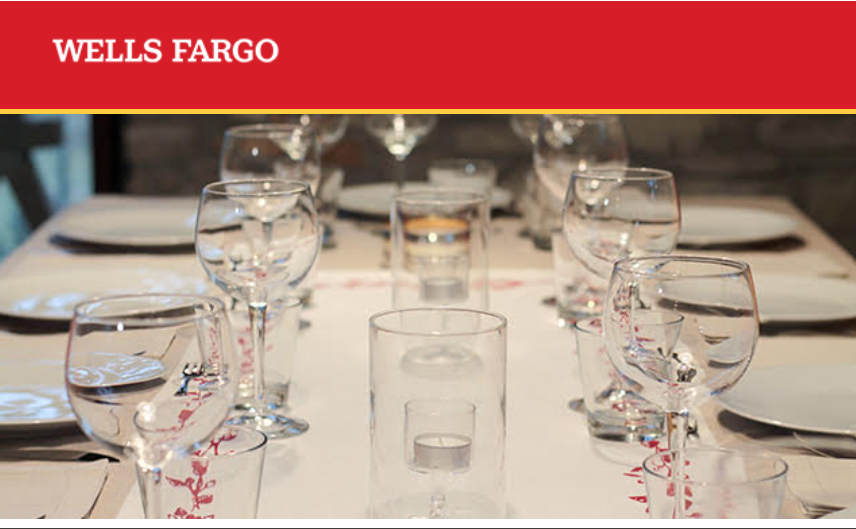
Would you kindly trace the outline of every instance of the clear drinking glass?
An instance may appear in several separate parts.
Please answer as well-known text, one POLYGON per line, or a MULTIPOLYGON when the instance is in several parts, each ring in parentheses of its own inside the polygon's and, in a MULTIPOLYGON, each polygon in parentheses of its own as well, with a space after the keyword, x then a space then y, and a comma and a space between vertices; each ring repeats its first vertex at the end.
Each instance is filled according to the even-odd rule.
POLYGON ((626 166, 628 162, 628 151, 622 123, 618 115, 565 115, 549 114, 544 116, 539 125, 537 138, 534 147, 534 162, 536 173, 543 184, 556 199, 560 201, 564 198, 573 172, 597 168, 618 168, 626 166))
POLYGON ((625 383, 615 371, 604 349, 602 318, 596 317, 577 321, 574 325, 579 363, 589 432, 592 437, 608 441, 638 442, 656 439, 662 436, 665 430, 665 423, 663 410, 635 393, 629 383, 625 383))
POLYGON ((381 143, 396 160, 398 167, 398 173, 396 181, 397 188, 403 188, 406 181, 406 172, 405 161, 420 140, 429 134, 436 125, 437 116, 429 114, 373 114, 365 117, 365 126, 368 133, 381 143))
MULTIPOLYGON (((297 349, 297 342, 300 326, 300 316, 303 302, 297 297, 289 297, 268 303, 265 332, 266 344, 264 359, 265 383, 265 401, 271 409, 288 408, 288 399, 292 379, 294 359, 297 349)), ((232 322, 237 344, 237 354, 243 376, 238 394, 240 399, 249 399, 253 396, 254 354, 252 346, 252 328, 250 324, 247 304, 239 303, 230 312, 230 318, 232 322)))
MULTIPOLYGON (((682 256, 657 256, 623 260, 616 263, 606 298, 604 313, 604 334, 607 353, 619 373, 632 382, 636 391, 646 399, 664 408, 667 413, 670 448, 675 452, 675 465, 681 469, 686 442, 689 410, 690 406, 712 395, 717 395, 733 386, 745 373, 752 358, 759 332, 755 291, 749 266, 745 263, 726 259, 682 256), (675 315, 682 316, 678 323, 666 324, 675 321, 675 315)), ((677 486, 675 498, 675 517, 684 518, 682 490, 677 486)))
POLYGON ((314 194, 317 190, 321 179, 320 165, 316 138, 314 130, 295 124, 269 124, 241 125, 228 129, 224 134, 221 150, 220 163, 220 181, 255 179, 280 179, 306 181, 314 194))
POLYGON ((230 326, 223 303, 215 298, 165 294, 105 298, 82 303, 75 308, 70 330, 65 369, 66 390, 79 424, 86 435, 117 454, 129 455, 136 460, 146 518, 162 518, 166 515, 160 502, 164 466, 172 457, 187 455, 205 444, 226 419, 233 405, 238 376, 232 349, 230 326))
POLYGON ((277 124, 285 124, 298 125, 313 132, 316 139, 316 144, 319 156, 342 139, 347 129, 349 119, 349 115, 329 114, 279 114, 269 116, 269 122, 277 124))
POLYGON ((257 515, 262 474, 267 442, 267 436, 253 429, 234 426, 226 426, 219 430, 205 446, 186 458, 170 461, 163 470, 166 483, 159 491, 163 511, 168 519, 255 519, 257 515))
POLYGON ((566 238, 575 256, 598 276, 608 278, 616 261, 626 258, 670 254, 675 247, 680 229, 680 205, 673 175, 667 171, 643 168, 598 168, 574 172, 567 190, 563 218, 563 227, 566 238))
POLYGON ((533 160, 537 181, 532 182, 536 211, 530 213, 532 237, 537 248, 550 249, 550 236, 553 231, 561 228, 563 200, 570 181, 572 172, 597 167, 626 167, 628 160, 627 149, 620 118, 613 115, 557 115, 549 114, 542 116, 533 149, 533 160))
POLYGON ((428 179, 431 184, 442 188, 463 189, 483 193, 489 198, 497 179, 497 171, 495 165, 488 160, 457 158, 433 161, 428 170, 428 179))
POLYGON ((412 309, 375 314, 370 320, 370 362, 372 471, 371 476, 371 515, 378 518, 498 518, 506 515, 504 466, 506 379, 506 321, 501 315, 461 309, 412 309))
POLYGON ((392 244, 391 265, 393 277, 393 308, 454 306, 483 310, 488 308, 488 261, 487 246, 489 230, 490 210, 488 199, 482 194, 469 191, 436 188, 424 190, 399 192, 394 199, 391 216, 391 234, 392 244))
MULTIPOLYGON (((690 449, 685 454, 684 473, 680 480, 686 518, 719 519, 774 519, 779 517, 786 487, 788 465, 778 457, 727 450, 703 449, 690 449)), ((648 457, 643 464, 648 502, 649 516, 654 519, 672 518, 674 514, 674 462, 678 458, 674 452, 661 452, 648 457)))
POLYGON ((264 367, 266 314, 270 303, 286 297, 306 279, 318 255, 320 244, 320 230, 312 196, 307 183, 278 179, 259 179, 212 183, 205 187, 200 200, 196 229, 196 246, 198 257, 211 280, 229 295, 248 304, 252 333, 254 397, 238 402, 244 412, 229 421, 238 424, 252 425, 272 438, 292 436, 304 432, 308 426, 304 421, 291 419, 269 411, 264 401, 264 367))
POLYGON ((579 262, 573 254, 561 230, 553 230, 552 241, 552 254, 555 276, 555 293, 559 327, 570 328, 577 319, 603 314, 603 301, 606 291, 607 281, 593 273, 579 262))

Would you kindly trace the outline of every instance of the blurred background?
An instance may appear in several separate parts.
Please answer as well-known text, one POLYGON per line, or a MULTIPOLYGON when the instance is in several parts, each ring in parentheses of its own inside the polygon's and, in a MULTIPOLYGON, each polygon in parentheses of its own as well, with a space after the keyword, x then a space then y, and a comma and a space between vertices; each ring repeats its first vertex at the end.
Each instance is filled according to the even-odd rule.
MULTIPOLYGON (((0 259, 10 252, 51 214, 96 192, 147 195, 196 195, 204 184, 218 179, 218 160, 223 132, 230 126, 268 121, 267 115, 14 115, 0 117, 0 259)), ((852 253, 856 255, 856 116, 789 115, 622 115, 631 164, 672 170, 682 194, 775 195, 788 197, 852 253)), ((435 129, 416 147, 407 159, 408 180, 425 180, 428 165, 439 158, 462 157, 491 159, 498 169, 498 184, 516 194, 523 193, 525 176, 532 166, 532 145, 511 130, 509 115, 440 115, 435 129)), ((396 171, 394 158, 365 131, 364 116, 354 115, 342 140, 324 151, 322 163, 344 169, 344 186, 375 181, 393 181, 396 171)))

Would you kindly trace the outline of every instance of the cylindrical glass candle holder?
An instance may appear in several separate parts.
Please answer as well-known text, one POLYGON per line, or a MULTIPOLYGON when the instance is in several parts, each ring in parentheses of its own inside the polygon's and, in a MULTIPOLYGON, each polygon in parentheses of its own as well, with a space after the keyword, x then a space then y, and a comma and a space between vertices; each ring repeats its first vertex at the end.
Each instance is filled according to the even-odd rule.
POLYGON ((506 516, 504 454, 505 448, 506 352, 507 322, 501 315, 464 309, 418 308, 378 313, 370 319, 371 446, 372 450, 370 514, 376 518, 499 518, 506 516))
POLYGON ((478 192, 437 188, 428 190, 404 191, 396 195, 391 211, 392 239, 391 263, 393 278, 393 307, 397 309, 429 307, 453 307, 486 310, 488 306, 488 272, 487 249, 490 211, 488 197, 478 192))

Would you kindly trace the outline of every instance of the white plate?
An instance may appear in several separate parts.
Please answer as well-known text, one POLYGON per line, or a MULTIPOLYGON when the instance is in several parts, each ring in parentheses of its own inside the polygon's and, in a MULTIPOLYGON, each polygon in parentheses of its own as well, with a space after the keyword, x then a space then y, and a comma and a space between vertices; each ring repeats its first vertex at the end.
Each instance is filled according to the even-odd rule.
POLYGON ((795 221, 784 215, 769 211, 745 208, 705 206, 684 206, 682 210, 682 225, 678 240, 679 243, 693 245, 738 244, 752 243, 778 239, 795 233, 797 226, 795 221))
POLYGON ((67 400, 64 383, 63 360, 33 360, 31 361, 0 361, 0 434, 42 433, 74 427, 77 422, 67 400))
MULTIPOLYGON (((754 278, 759 308, 759 318, 761 322, 806 323, 836 321, 856 318, 856 282, 841 279, 779 274, 757 274, 754 278)), ((696 285, 685 284, 668 286, 665 293, 670 298, 690 303, 701 303, 712 297, 704 293, 708 285, 700 283, 696 285)), ((719 288, 715 284, 709 288, 719 288)))
POLYGON ((71 319, 75 305, 88 299, 122 294, 143 293, 166 293, 205 294, 210 292, 208 282, 202 277, 188 277, 163 268, 118 268, 105 271, 96 269, 19 274, 0 280, 0 314, 21 318, 56 321, 67 321, 71 319))
POLYGON ((721 405, 729 411, 755 421, 782 427, 820 433, 839 434, 856 434, 856 417, 853 413, 853 403, 856 398, 856 364, 822 364, 818 365, 793 365, 765 367, 750 370, 736 386, 718 398, 721 405))
POLYGON ((107 245, 138 246, 142 247, 188 245, 194 243, 194 229, 197 200, 185 198, 133 198, 93 211, 72 211, 61 218, 54 229, 54 233, 63 237, 82 242, 107 245))
MULTIPOLYGON (((346 211, 359 214, 378 217, 389 216, 390 212, 390 203, 398 188, 392 183, 374 183, 346 187, 341 191, 338 202, 339 208, 346 211)), ((491 190, 491 207, 495 209, 502 209, 507 208, 511 205, 513 198, 512 194, 507 190, 498 187, 491 190)), ((421 190, 434 188, 430 184, 423 182, 412 182, 405 185, 405 190, 421 190)))

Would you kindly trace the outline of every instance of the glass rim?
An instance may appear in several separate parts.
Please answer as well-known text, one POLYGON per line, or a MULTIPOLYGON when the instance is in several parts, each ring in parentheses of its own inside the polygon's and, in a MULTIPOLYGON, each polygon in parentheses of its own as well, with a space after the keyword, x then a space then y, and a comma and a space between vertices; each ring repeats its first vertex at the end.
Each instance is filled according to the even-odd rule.
POLYGON ((387 310, 373 314, 369 319, 370 328, 390 334, 406 336, 437 337, 475 336, 495 333, 507 328, 507 318, 500 313, 472 309, 456 308, 423 307, 421 308, 397 309, 387 310), (494 320, 490 326, 473 331, 456 331, 452 332, 436 331, 413 331, 400 328, 395 328, 382 324, 380 320, 390 316, 410 313, 446 313, 478 315, 494 320))
POLYGON ((277 178, 263 178, 261 179, 239 179, 233 180, 212 182, 204 186, 202 193, 204 195, 211 195, 224 197, 247 198, 255 198, 269 196, 280 196, 299 195, 305 192, 311 192, 309 184, 302 181, 277 178), (240 192, 231 192, 227 190, 228 187, 240 185, 263 184, 269 184, 267 183, 282 187, 284 185, 288 188, 276 190, 242 191, 240 192))
POLYGON ((215 433, 215 437, 221 431, 226 428, 239 430, 252 436, 256 436, 256 441, 249 446, 229 453, 223 453, 212 456, 204 456, 190 455, 188 459, 205 460, 216 460, 239 457, 243 455, 255 452, 266 447, 269 441, 269 437, 265 433, 255 429, 243 426, 231 425, 222 428, 215 433))
POLYGON ((602 328, 603 317, 599 315, 597 316, 591 316, 583 318, 579 318, 574 322, 572 326, 574 330, 582 333, 590 335, 603 336, 603 326, 602 328), (581 324, 591 323, 599 320, 601 323, 601 328, 600 332, 596 332, 590 329, 581 327, 581 324))
MULTIPOLYGON (((714 482, 696 479, 681 479, 682 484, 708 487, 739 486, 748 486, 777 480, 787 475, 790 466, 783 458, 773 455, 729 449, 700 448, 684 450, 684 459, 688 461, 693 453, 731 455, 742 460, 764 460, 772 462, 776 468, 771 474, 763 477, 749 480, 737 481, 714 482)), ((650 468, 650 464, 655 460, 664 456, 670 456, 673 462, 676 451, 666 451, 650 455, 643 461, 642 466, 646 476, 650 476, 662 481, 671 481, 672 477, 650 468)))
POLYGON ((208 319, 218 315, 225 317, 227 313, 225 305, 222 300, 213 296, 172 293, 150 293, 146 294, 126 294, 93 298, 76 304, 73 309, 73 322, 77 322, 106 324, 119 323, 123 320, 131 317, 135 318, 135 323, 140 321, 176 324, 193 322, 208 319), (165 312, 171 310, 172 306, 157 306, 153 304, 149 307, 115 315, 108 315, 88 314, 86 310, 104 304, 115 302, 137 300, 164 300, 172 298, 180 301, 175 307, 208 303, 212 306, 212 310, 204 313, 196 313, 186 316, 162 316, 165 312), (153 316, 145 316, 145 311, 156 315, 153 316))
POLYGON ((449 187, 441 187, 427 187, 424 189, 414 190, 416 189, 397 191, 394 196, 394 203, 410 206, 456 206, 460 207, 467 206, 489 205, 489 199, 486 193, 468 189, 449 187), (418 196, 424 195, 429 196, 433 194, 437 198, 415 198, 418 196))
POLYGON ((595 167, 584 169, 579 169, 572 171, 572 179, 581 178, 589 180, 630 181, 651 181, 674 180, 674 176, 672 172, 667 170, 646 167, 630 166, 618 166, 614 167, 595 167))
POLYGON ((668 279, 699 279, 736 276, 750 274, 750 265, 744 261, 721 257, 714 257, 683 255, 659 255, 655 256, 635 257, 621 259, 614 264, 614 273, 629 274, 651 278, 668 279), (689 274, 668 273, 659 271, 638 270, 633 268, 634 265, 649 262, 655 263, 659 261, 665 263, 672 262, 693 263, 707 265, 714 265, 731 269, 718 272, 704 272, 689 274))
POLYGON ((234 126, 227 129, 224 134, 224 138, 236 138, 261 139, 274 138, 293 135, 295 132, 300 131, 307 134, 312 134, 311 128, 295 123, 257 123, 234 126))

